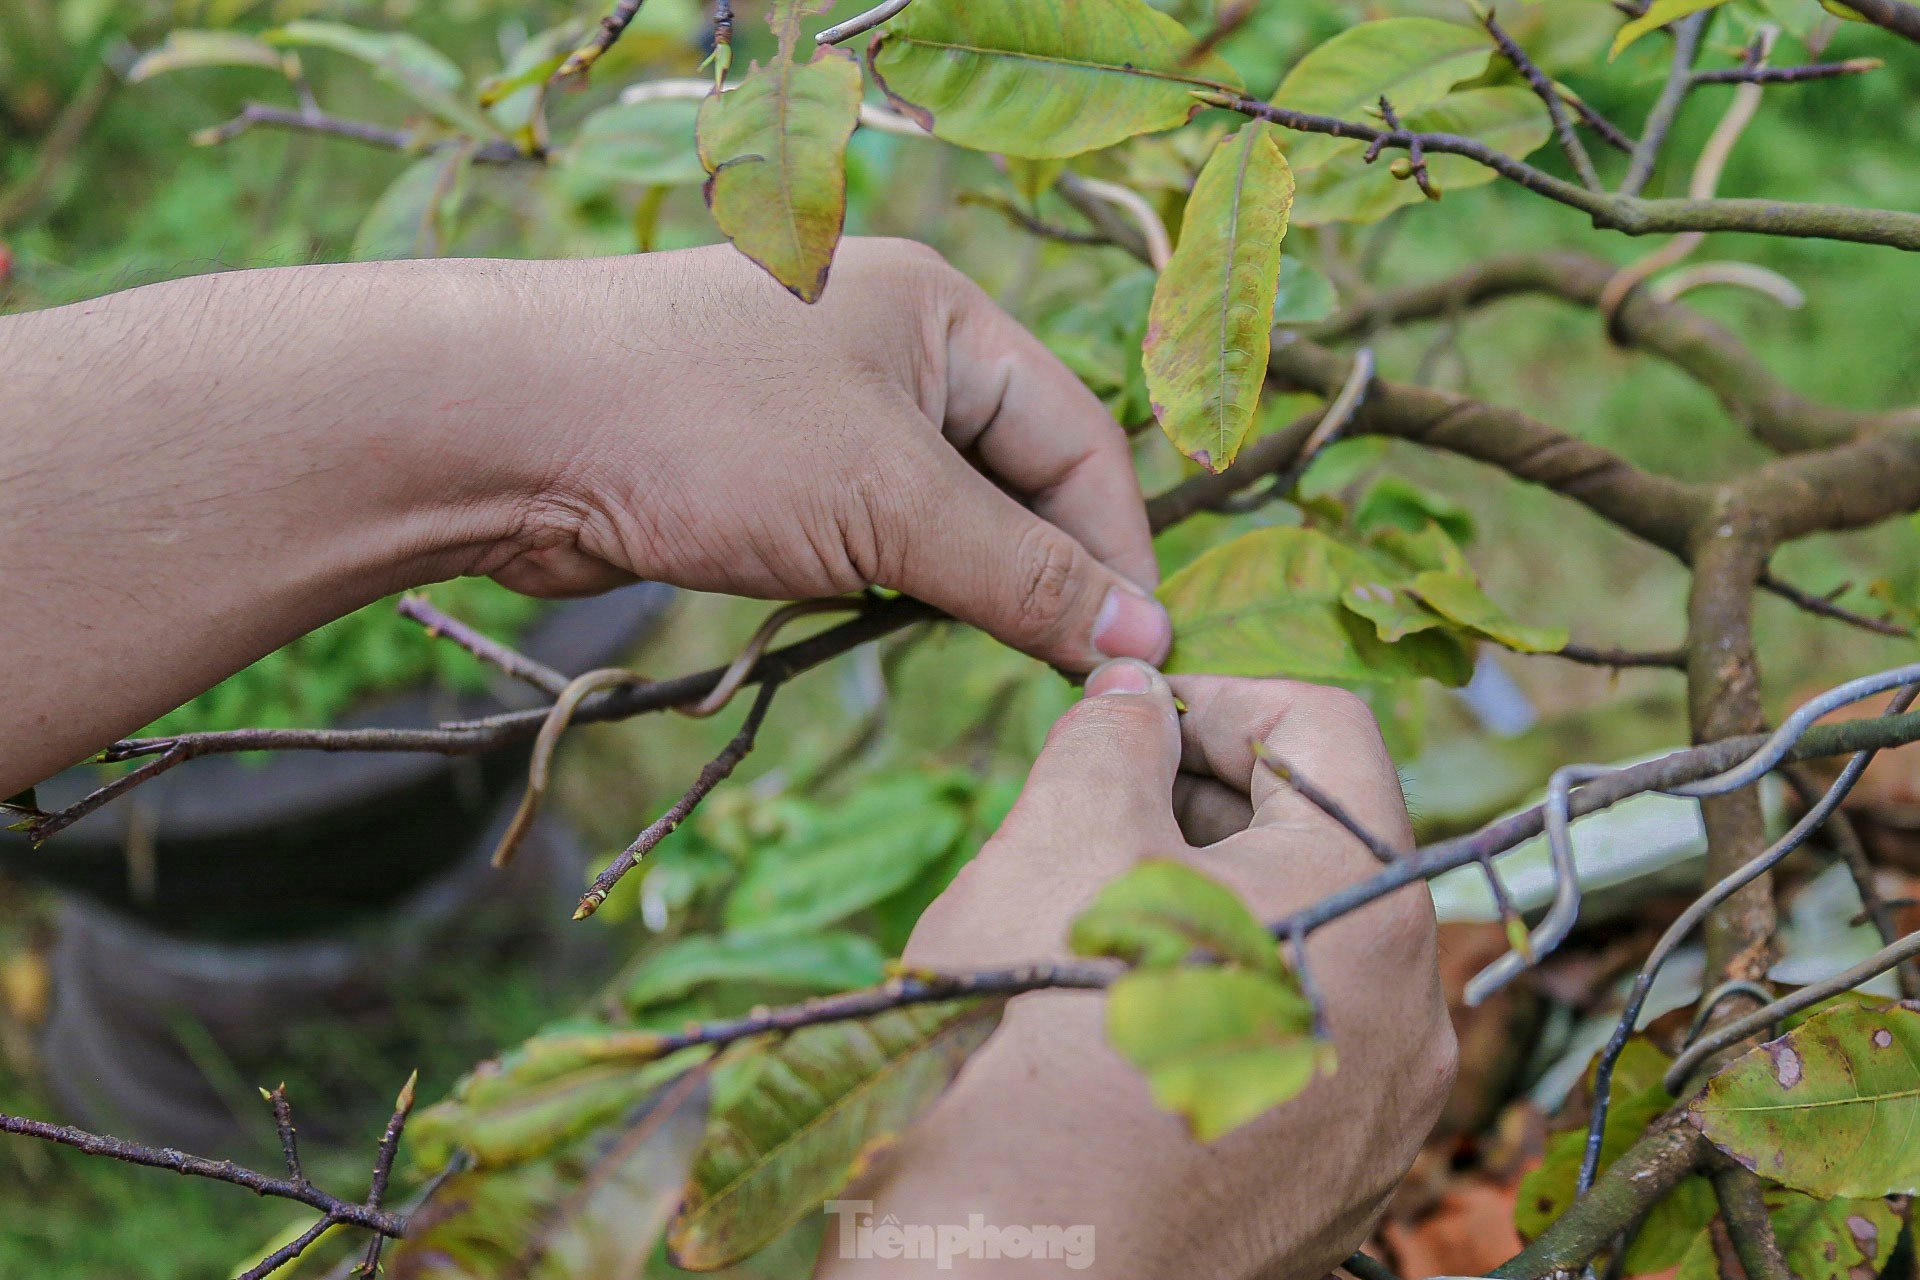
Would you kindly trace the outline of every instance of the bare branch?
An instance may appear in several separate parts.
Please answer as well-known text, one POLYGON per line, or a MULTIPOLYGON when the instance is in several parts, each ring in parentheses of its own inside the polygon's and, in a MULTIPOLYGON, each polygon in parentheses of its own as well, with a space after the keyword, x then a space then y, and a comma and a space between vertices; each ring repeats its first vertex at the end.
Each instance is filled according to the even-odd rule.
POLYGON ((1544 655, 1558 657, 1581 664, 1615 669, 1636 668, 1657 668, 1684 670, 1686 665, 1684 650, 1633 651, 1614 648, 1600 648, 1570 643, 1544 655))
POLYGON ((1270 754, 1262 744, 1254 743, 1255 760, 1332 819, 1357 840, 1382 864, 1391 865, 1400 859, 1401 853, 1388 842, 1370 831, 1347 811, 1334 797, 1305 778, 1283 760, 1270 754))
POLYGON ((1829 63, 1817 63, 1786 67, 1746 66, 1694 72, 1693 79, 1694 85, 1747 84, 1797 84, 1849 75, 1866 73, 1881 69, 1886 64, 1879 58, 1864 57, 1829 63))
POLYGON ((620 39, 644 5, 645 0, 618 0, 613 8, 600 22, 595 36, 588 44, 576 50, 564 61, 551 78, 554 83, 562 82, 584 74, 620 39))
POLYGON ((437 609, 425 596, 411 593, 402 597, 396 607, 400 615, 423 626, 431 638, 443 638, 511 677, 530 685, 553 698, 559 698, 570 682, 567 676, 481 633, 467 624, 437 609))
POLYGON ((822 46, 839 44, 870 31, 904 11, 913 0, 883 0, 883 2, 845 22, 838 24, 820 32, 815 38, 817 43, 822 46))
POLYGON ((421 154, 471 147, 471 157, 476 163, 505 164, 542 161, 543 157, 530 154, 502 139, 475 140, 464 137, 392 129, 371 123, 334 116, 315 110, 295 110, 249 101, 235 118, 194 134, 194 141, 201 146, 226 143, 257 127, 271 127, 344 139, 389 150, 421 154))
POLYGON ((1568 115, 1560 91, 1500 24, 1493 9, 1489 7, 1480 15, 1483 25, 1504 57, 1515 67, 1546 106, 1560 145, 1583 185, 1594 192, 1602 188, 1591 158, 1580 140, 1568 115))
POLYGON ((1623 196, 1637 196, 1651 179, 1663 144, 1693 86, 1692 70, 1704 32, 1713 15, 1711 9, 1689 15, 1671 26, 1674 44, 1668 76, 1648 116, 1629 163, 1629 169, 1618 191, 1623 196))

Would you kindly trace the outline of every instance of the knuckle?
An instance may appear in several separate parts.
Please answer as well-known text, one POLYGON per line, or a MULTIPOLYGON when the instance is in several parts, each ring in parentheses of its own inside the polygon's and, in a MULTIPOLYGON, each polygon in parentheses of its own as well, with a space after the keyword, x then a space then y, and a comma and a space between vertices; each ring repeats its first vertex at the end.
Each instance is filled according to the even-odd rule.
POLYGON ((1084 553, 1068 538, 1048 526, 1036 523, 1021 539, 1015 555, 1015 575, 1018 585, 1008 624, 1017 635, 1038 643, 1056 641, 1064 634, 1084 553))

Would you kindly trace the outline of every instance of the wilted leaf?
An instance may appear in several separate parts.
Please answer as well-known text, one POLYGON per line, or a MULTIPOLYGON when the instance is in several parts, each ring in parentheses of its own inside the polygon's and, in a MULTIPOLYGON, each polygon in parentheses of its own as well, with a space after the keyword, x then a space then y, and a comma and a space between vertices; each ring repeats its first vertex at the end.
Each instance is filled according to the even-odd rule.
POLYGON ((265 33, 263 38, 271 45, 322 48, 350 56, 372 67, 381 78, 445 122, 475 137, 493 137, 498 131, 477 106, 460 96, 465 79, 451 58, 417 37, 404 32, 376 32, 332 22, 300 20, 265 33))
POLYGON ((445 1166, 457 1149, 467 1151, 481 1168, 510 1165, 543 1156, 631 1110, 656 1089, 685 1073, 711 1054, 707 1048, 693 1048, 660 1060, 655 1035, 643 1032, 605 1031, 555 1034, 538 1037, 465 1077, 446 1100, 418 1114, 408 1129, 409 1150, 417 1164, 432 1171, 445 1166))
POLYGON ((127 71, 128 82, 138 83, 159 75, 185 69, 221 66, 252 66, 284 73, 287 56, 258 39, 232 32, 179 29, 169 33, 162 43, 139 58, 127 71))
POLYGON ((1172 615, 1176 640, 1167 670, 1364 683, 1427 675, 1447 683, 1462 684, 1471 676, 1471 656, 1457 638, 1441 630, 1422 632, 1392 644, 1380 640, 1372 624, 1348 610, 1341 602, 1350 585, 1398 581, 1405 576, 1390 565, 1310 528, 1276 527, 1255 531, 1204 553, 1161 585, 1159 596, 1172 615))
POLYGON ((1842 1005, 1818 1015, 1782 1037, 1748 1052, 1715 1074, 1689 1108, 1689 1117, 1716 1146, 1766 1179, 1821 1197, 1875 1197, 1920 1191, 1920 1145, 1908 1140, 1920 1122, 1920 1010, 1901 1005, 1879 1011, 1842 1005))
POLYGON ((701 182, 707 176, 695 143, 699 104, 683 100, 658 100, 650 102, 611 105, 588 115, 555 161, 566 168, 592 178, 641 186, 679 186, 701 182))
POLYGON ((693 1269, 718 1269, 755 1251, 836 1194, 935 1101, 999 1023, 1004 1000, 938 1004, 897 1009, 861 1021, 804 1028, 762 1050, 742 1065, 742 1077, 715 1108, 685 1201, 670 1229, 669 1241, 675 1263, 693 1269))
POLYGON ((1208 469, 1219 472, 1232 462, 1252 426, 1266 377, 1281 257, 1294 183, 1277 141, 1277 127, 1253 121, 1222 142, 1202 172, 1187 207, 1179 245, 1156 287, 1144 349, 1144 369, 1157 418, 1176 447, 1208 469))
POLYGON ((710 177, 706 195, 716 221, 729 240, 805 302, 816 301, 824 291, 846 215, 846 146, 857 123, 862 89, 858 63, 842 50, 822 49, 810 63, 801 64, 784 55, 764 68, 756 64, 735 90, 707 98, 698 118, 699 156, 710 177))
MULTIPOLYGON (((1402 116, 1407 129, 1471 136, 1506 154, 1522 158, 1544 145, 1551 133, 1551 123, 1539 99, 1526 89, 1506 86, 1457 91, 1438 104, 1402 116)), ((1395 209, 1425 198, 1415 182, 1396 178, 1386 157, 1369 166, 1355 153, 1300 174, 1294 220, 1304 226, 1343 221, 1366 223, 1377 221, 1395 209)), ((1432 184, 1443 193, 1494 182, 1495 171, 1463 156, 1429 152, 1424 154, 1432 184)))
POLYGON ((1192 966, 1130 973, 1117 980, 1108 993, 1106 1029, 1113 1047, 1146 1075, 1156 1104, 1185 1118, 1197 1139, 1212 1141, 1301 1092, 1319 1072, 1333 1070, 1333 1046, 1314 1037, 1312 1010, 1291 976, 1192 966))
POLYGON ((792 838, 762 847, 726 903, 724 922, 730 932, 759 936, 804 933, 827 927, 891 896, 952 850, 967 824, 961 808, 921 779, 905 778, 865 789, 860 810, 836 814, 816 828, 799 831, 792 838))
POLYGON ((1645 12, 1623 25, 1613 41, 1609 57, 1616 57, 1643 35, 1695 13, 1720 6, 1728 0, 1653 0, 1645 12))
POLYGON ((871 54, 874 71, 893 103, 940 137, 972 149, 1034 159, 1063 158, 1110 146, 1136 135, 1174 128, 1189 120, 1199 107, 1190 90, 1209 84, 1239 88, 1237 75, 1213 56, 1186 64, 1194 40, 1178 22, 1140 0, 920 0, 882 31, 871 54))
POLYGON ((1105 886, 1073 922, 1069 944, 1080 955, 1116 957, 1148 969, 1178 965, 1199 950, 1222 960, 1276 976, 1285 974, 1275 941, 1233 890, 1186 864, 1169 859, 1149 859, 1105 886))
POLYGON ((688 1080, 661 1089, 652 1106, 580 1139, 547 1157, 506 1168, 483 1168, 457 1174, 442 1185, 410 1234, 390 1247, 388 1272, 411 1280, 493 1280, 513 1274, 533 1280, 596 1280, 639 1275, 657 1246, 663 1226, 674 1209, 703 1133, 707 1101, 704 1082, 688 1080))
POLYGON ((1462 574, 1430 570, 1415 576, 1408 589, 1428 606, 1451 621, 1515 651, 1527 653, 1556 652, 1568 643, 1569 635, 1565 628, 1526 625, 1513 620, 1491 601, 1471 578, 1462 574))
POLYGON ((863 935, 841 932, 788 938, 691 936, 677 941, 648 958, 628 986, 624 998, 627 1008, 636 1010, 682 997, 709 983, 742 981, 823 994, 872 985, 883 979, 885 960, 878 947, 863 935))
MULTIPOLYGON (((1649 1124, 1675 1103, 1661 1082, 1671 1058, 1641 1037, 1629 1042, 1614 1071, 1611 1104, 1602 1143, 1599 1171, 1603 1172, 1641 1137, 1649 1124)), ((1638 1275, 1660 1271, 1679 1262, 1714 1216, 1717 1205, 1711 1184, 1696 1174, 1685 1179, 1648 1214, 1626 1259, 1627 1274, 1638 1275)), ((1537 1237, 1572 1205, 1586 1140, 1586 1129, 1584 1124, 1551 1137, 1542 1163, 1523 1178, 1516 1203, 1515 1224, 1528 1239, 1537 1237)))
MULTIPOLYGON (((1298 111, 1356 121, 1377 114, 1379 97, 1387 96, 1403 120, 1441 100, 1457 84, 1483 75, 1493 48, 1483 31, 1462 24, 1421 17, 1398 17, 1356 24, 1309 51, 1289 70, 1272 99, 1276 105, 1298 111)), ((1288 158, 1301 173, 1343 152, 1361 150, 1360 141, 1310 134, 1289 140, 1288 158)))

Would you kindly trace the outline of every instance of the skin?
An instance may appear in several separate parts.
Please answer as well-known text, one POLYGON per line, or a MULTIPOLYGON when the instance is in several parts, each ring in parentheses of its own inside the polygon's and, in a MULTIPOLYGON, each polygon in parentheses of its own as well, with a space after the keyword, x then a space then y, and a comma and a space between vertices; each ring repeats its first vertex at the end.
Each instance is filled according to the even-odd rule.
MULTIPOLYGON (((0 798, 45 779, 308 630, 399 589, 472 574, 544 597, 589 593, 638 577, 774 600, 834 596, 877 583, 923 599, 1066 671, 1093 671, 1088 700, 1061 720, 1005 827, 918 925, 906 959, 920 965, 1001 965, 1060 955, 1069 919, 1100 885, 1145 855, 1179 855, 1222 878, 1270 918, 1368 874, 1371 855, 1252 760, 1256 739, 1315 778, 1373 830, 1409 839, 1397 779, 1364 706, 1346 694, 1291 683, 1181 678, 1185 717, 1153 668, 1170 645, 1145 515, 1124 434, 1046 349, 930 251, 899 241, 846 243, 824 300, 805 308, 726 247, 581 263, 450 261, 294 268, 200 277, 0 321, 0 561, 7 573, 0 643, 0 798)), ((1037 993, 1014 1003, 1001 1030, 858 1195, 905 1221, 1094 1224, 1098 1276, 1319 1276, 1359 1241, 1436 1116, 1454 1053, 1435 974, 1432 907, 1417 886, 1317 933, 1308 950, 1327 999, 1340 1075, 1208 1148, 1195 1144, 1103 1043, 1098 995, 1037 993), (1284 1173, 1306 1151, 1311 1177, 1284 1173)), ((840 1259, 830 1236, 822 1276, 908 1275, 934 1264, 840 1259)), ((961 1261, 962 1274, 1049 1275, 1061 1263, 961 1261)))

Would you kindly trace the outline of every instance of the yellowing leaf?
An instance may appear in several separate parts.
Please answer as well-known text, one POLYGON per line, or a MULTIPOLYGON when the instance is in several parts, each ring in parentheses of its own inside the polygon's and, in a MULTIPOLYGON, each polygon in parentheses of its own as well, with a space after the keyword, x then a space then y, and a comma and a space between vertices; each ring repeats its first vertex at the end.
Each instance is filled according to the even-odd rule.
POLYGON ((740 1064, 740 1075, 716 1105, 684 1202, 667 1236, 675 1265, 694 1270, 715 1270, 753 1253, 835 1194, 944 1092, 967 1058, 984 1043, 999 1022, 1004 1000, 903 1007, 860 1021, 803 1028, 740 1064))
POLYGON ((1920 1010, 1902 1004, 1882 1011, 1842 1004, 1813 1017, 1794 1030, 1743 1055, 1718 1072, 1688 1108, 1689 1119, 1721 1150, 1767 1179, 1818 1197, 1876 1197, 1920 1191, 1920 1146, 1909 1139, 1920 1123, 1920 1010))
POLYGON ((1156 1104, 1184 1117, 1198 1140, 1212 1141, 1300 1093, 1319 1072, 1333 1070, 1333 1047, 1313 1036, 1311 1007, 1292 979, 1242 970, 1192 967, 1132 972, 1119 979, 1108 992, 1107 1034, 1115 1049, 1146 1074, 1156 1104))
POLYGON ((1174 620, 1175 644, 1166 669, 1175 673, 1198 672, 1356 683, 1368 683, 1426 675, 1450 684, 1462 684, 1471 676, 1471 655, 1454 635, 1436 628, 1390 644, 1381 640, 1372 624, 1344 607, 1341 600, 1351 585, 1401 581, 1406 575, 1389 562, 1350 547, 1314 529, 1276 527, 1255 531, 1204 553, 1161 585, 1159 595, 1174 620))
POLYGON ((815 302, 824 291, 846 215, 846 147, 858 120, 862 80, 857 62, 843 51, 823 49, 807 64, 783 56, 764 68, 756 65, 734 91, 708 97, 697 121, 700 158, 710 176, 706 195, 716 221, 731 242, 803 301, 815 302))
POLYGON ((892 102, 938 136, 972 149, 1034 159, 1063 158, 1113 145, 1135 135, 1172 129, 1188 121, 1200 107, 1190 92, 1194 87, 1240 87, 1237 74, 1211 55, 1188 65, 1193 38, 1179 23, 1140 0, 919 0, 884 29, 872 47, 871 64, 892 102))
POLYGON ((1231 463, 1252 427, 1267 372, 1283 242, 1293 195, 1293 178, 1278 145, 1278 128, 1254 121, 1221 143, 1202 172, 1188 204, 1179 245, 1156 287, 1144 349, 1144 367, 1155 413, 1176 448, 1216 473, 1231 463))
POLYGON ((1275 941, 1233 890, 1186 864, 1170 859, 1150 859, 1105 886, 1073 923, 1069 941, 1076 954, 1116 957, 1146 968, 1161 968, 1178 965, 1200 950, 1219 959, 1278 977, 1285 974, 1275 941))
MULTIPOLYGON (((1356 24, 1306 53, 1288 72, 1272 99, 1276 106, 1354 121, 1378 115, 1378 98, 1386 96, 1403 119, 1442 100, 1455 85, 1484 74, 1492 48, 1485 34, 1476 28, 1426 17, 1398 17, 1356 24)), ((1308 134, 1291 140, 1287 154, 1296 171, 1303 172, 1343 152, 1361 150, 1360 141, 1308 134)))
MULTIPOLYGON (((1540 148, 1551 135, 1551 122, 1538 98, 1527 89, 1507 86, 1456 91, 1440 103, 1401 116, 1408 129, 1473 137, 1511 156, 1523 157, 1540 148)), ((1301 225, 1322 225, 1333 222, 1371 223, 1404 205, 1425 199, 1415 182, 1394 177, 1389 164, 1398 153, 1387 153, 1372 165, 1366 165, 1357 150, 1300 174, 1294 220, 1301 225)), ((1466 157, 1428 152, 1424 154, 1432 183, 1442 193, 1492 183, 1497 177, 1494 171, 1466 157)), ((1297 153, 1291 155, 1297 172, 1302 168, 1297 153)))
POLYGON ((1617 56, 1643 35, 1698 12, 1718 7, 1728 0, 1653 0, 1644 13, 1623 25, 1616 35, 1609 54, 1610 59, 1617 56))
POLYGON ((1566 628, 1525 625, 1513 620, 1491 601, 1471 578, 1457 573, 1428 571, 1415 576, 1408 589, 1428 606, 1449 620, 1518 652, 1535 653, 1553 652, 1565 647, 1569 638, 1566 628))

